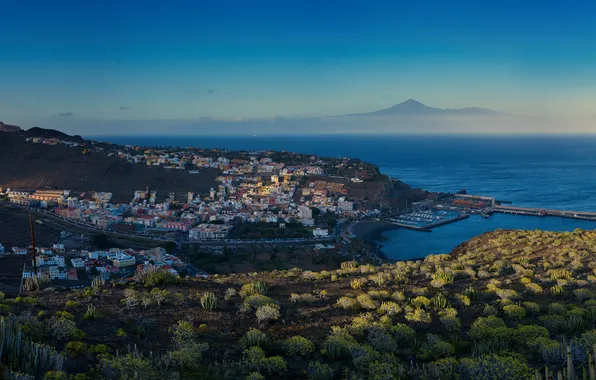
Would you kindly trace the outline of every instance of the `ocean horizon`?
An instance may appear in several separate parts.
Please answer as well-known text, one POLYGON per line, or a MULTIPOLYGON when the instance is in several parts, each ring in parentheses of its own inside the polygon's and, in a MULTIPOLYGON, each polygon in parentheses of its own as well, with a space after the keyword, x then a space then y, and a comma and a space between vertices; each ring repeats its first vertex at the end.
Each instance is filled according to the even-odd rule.
MULTIPOLYGON (((283 136, 92 136, 94 140, 133 145, 211 148, 235 150, 284 150, 329 157, 347 157, 358 158, 377 165, 384 174, 398 179, 412 186, 438 192, 454 192, 464 189, 471 194, 491 196, 518 206, 585 211, 596 211, 596 135, 355 135, 283 136)), ((398 229, 385 232, 384 253, 391 258, 399 259, 420 257, 433 253, 446 253, 470 238, 498 228, 539 229, 558 231, 571 231, 576 228, 596 229, 596 222, 550 217, 545 218, 509 215, 494 215, 489 219, 474 217, 437 228, 421 239, 420 232, 398 229)))

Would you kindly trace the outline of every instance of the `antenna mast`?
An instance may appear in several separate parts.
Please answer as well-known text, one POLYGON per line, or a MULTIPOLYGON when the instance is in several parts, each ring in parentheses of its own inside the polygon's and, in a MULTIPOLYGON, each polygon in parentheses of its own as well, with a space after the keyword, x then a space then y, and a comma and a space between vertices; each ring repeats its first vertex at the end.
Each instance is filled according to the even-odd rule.
POLYGON ((34 228, 32 214, 30 211, 29 217, 32 246, 33 265, 34 269, 34 274, 37 278, 37 271, 36 254, 35 239, 34 228))

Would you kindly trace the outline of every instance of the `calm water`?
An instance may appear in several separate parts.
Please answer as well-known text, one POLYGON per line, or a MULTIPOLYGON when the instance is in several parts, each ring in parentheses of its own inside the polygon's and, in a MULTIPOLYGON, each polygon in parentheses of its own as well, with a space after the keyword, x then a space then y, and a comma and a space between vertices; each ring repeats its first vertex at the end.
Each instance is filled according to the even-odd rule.
MULTIPOLYGON (((464 188, 470 193, 493 196, 500 200, 506 200, 520 206, 589 211, 596 211, 596 136, 515 136, 374 136, 326 135, 322 136, 192 137, 157 136, 109 137, 93 138, 121 144, 133 144, 153 146, 189 146, 238 150, 256 150, 265 149, 293 151, 331 157, 355 157, 377 164, 385 174, 399 179, 413 186, 435 191, 454 192, 464 188)), ((563 231, 577 228, 596 229, 596 222, 577 221, 569 219, 500 215, 495 215, 489 219, 475 217, 435 229, 432 233, 423 235, 419 232, 401 229, 387 232, 384 251, 390 256, 397 258, 420 257, 430 253, 448 252, 462 242, 481 233, 499 228, 541 229, 563 231)))

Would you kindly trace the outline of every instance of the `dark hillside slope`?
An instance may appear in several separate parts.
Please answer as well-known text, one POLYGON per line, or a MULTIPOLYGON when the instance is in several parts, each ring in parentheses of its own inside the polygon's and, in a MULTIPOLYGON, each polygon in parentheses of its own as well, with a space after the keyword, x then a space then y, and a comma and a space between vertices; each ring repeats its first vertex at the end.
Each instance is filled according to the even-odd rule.
POLYGON ((189 191, 205 193, 216 184, 214 180, 218 170, 204 170, 198 175, 191 175, 184 171, 170 171, 165 169, 130 163, 116 157, 110 157, 97 151, 83 156, 82 149, 27 143, 24 136, 17 134, 0 132, 0 186, 16 188, 53 188, 68 189, 76 192, 93 191, 103 191, 114 192, 114 201, 126 201, 131 199, 135 190, 143 189, 147 186, 158 191, 158 197, 162 197, 171 191, 183 196, 189 191))

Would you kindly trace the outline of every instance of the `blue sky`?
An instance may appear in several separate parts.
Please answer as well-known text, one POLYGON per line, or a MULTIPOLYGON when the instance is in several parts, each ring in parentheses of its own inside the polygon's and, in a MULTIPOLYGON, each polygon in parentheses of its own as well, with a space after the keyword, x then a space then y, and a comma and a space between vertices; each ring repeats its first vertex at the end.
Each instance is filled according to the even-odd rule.
POLYGON ((231 120, 254 118, 319 116, 378 110, 412 97, 436 107, 486 107, 516 114, 592 114, 596 98, 596 2, 592 1, 371 1, 225 1, 80 1, 2 0, 0 44, 0 120, 15 123, 41 123, 45 120, 111 120, 196 119, 206 117, 231 120))

